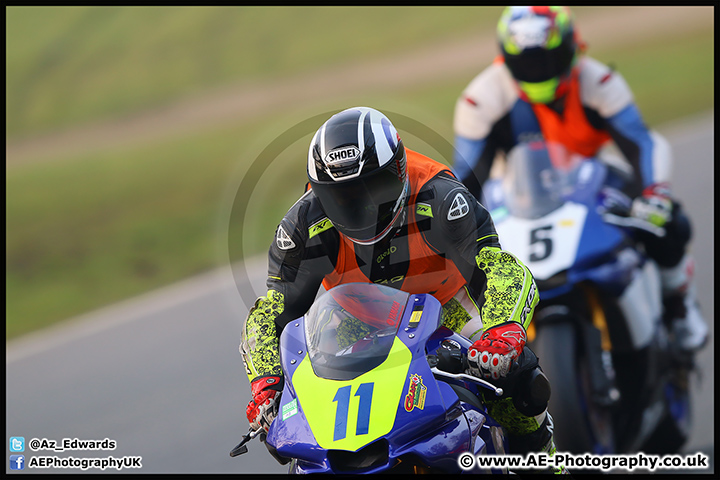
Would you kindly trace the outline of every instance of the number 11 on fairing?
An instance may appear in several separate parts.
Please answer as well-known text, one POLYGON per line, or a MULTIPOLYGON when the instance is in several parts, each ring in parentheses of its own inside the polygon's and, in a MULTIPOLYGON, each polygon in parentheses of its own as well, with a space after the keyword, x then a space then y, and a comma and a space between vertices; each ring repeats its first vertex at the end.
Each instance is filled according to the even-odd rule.
MULTIPOLYGON (((345 438, 347 434, 347 426, 349 415, 349 411, 352 385, 348 385, 338 389, 332 401, 337 403, 333 440, 337 441, 345 438)), ((368 434, 374 382, 359 385, 354 396, 359 397, 359 403, 357 415, 356 430, 355 435, 363 435, 368 434)))

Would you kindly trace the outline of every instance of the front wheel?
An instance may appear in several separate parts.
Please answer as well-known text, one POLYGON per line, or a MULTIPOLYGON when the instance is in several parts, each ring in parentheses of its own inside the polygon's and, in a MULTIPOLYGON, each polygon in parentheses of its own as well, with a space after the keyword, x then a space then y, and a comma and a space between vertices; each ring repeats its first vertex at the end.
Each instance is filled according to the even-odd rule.
POLYGON ((551 383, 551 394, 548 409, 554 420, 554 439, 557 450, 573 453, 609 453, 614 451, 612 418, 608 409, 592 405, 590 393, 589 367, 573 323, 569 320, 539 326, 532 348, 538 357, 540 366, 551 383))

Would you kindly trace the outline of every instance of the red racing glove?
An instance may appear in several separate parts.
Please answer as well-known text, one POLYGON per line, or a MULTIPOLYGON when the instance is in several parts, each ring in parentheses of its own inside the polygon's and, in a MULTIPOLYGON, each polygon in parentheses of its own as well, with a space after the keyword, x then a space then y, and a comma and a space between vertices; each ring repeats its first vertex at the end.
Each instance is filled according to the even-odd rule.
POLYGON ((263 427, 266 434, 268 432, 270 425, 277 415, 281 393, 283 388, 283 377, 274 375, 264 375, 255 378, 251 382, 251 391, 252 399, 249 403, 246 410, 247 418, 253 431, 263 427))
POLYGON ((467 357, 469 365, 469 373, 480 378, 497 379, 507 376, 514 360, 519 356, 525 346, 527 337, 525 330, 521 324, 516 322, 508 322, 487 329, 476 342, 472 344, 468 351, 467 357))

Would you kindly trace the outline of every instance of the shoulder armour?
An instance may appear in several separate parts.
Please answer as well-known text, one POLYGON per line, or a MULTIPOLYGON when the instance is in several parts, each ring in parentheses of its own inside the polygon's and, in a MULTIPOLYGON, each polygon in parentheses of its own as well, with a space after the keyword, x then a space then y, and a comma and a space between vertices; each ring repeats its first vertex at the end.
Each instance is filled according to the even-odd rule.
POLYGON ((610 67, 590 57, 584 56, 579 63, 579 72, 580 94, 582 104, 596 111, 602 118, 609 118, 622 110, 634 101, 632 91, 621 74, 615 71, 610 67))
POLYGON ((462 93, 456 104, 454 115, 454 134, 470 139, 481 139, 489 135, 493 125, 507 114, 518 99, 518 94, 509 71, 503 63, 493 63, 472 80, 462 93))

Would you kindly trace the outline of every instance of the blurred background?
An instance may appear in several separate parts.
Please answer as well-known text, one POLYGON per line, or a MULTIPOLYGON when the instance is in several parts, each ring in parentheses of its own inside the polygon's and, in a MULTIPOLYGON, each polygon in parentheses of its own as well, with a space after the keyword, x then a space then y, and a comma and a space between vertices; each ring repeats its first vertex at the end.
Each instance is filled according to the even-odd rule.
MULTIPOLYGON (((361 104, 412 118, 448 141, 431 143, 399 129, 409 147, 447 163, 451 157, 453 108, 460 91, 498 54, 493 34, 501 7, 6 7, 6 337, 8 349, 8 417, 18 429, 47 436, 54 427, 59 435, 114 435, 112 429, 100 434, 86 417, 84 429, 58 420, 68 412, 53 412, 55 421, 32 427, 27 423, 44 407, 40 385, 64 392, 71 381, 95 377, 81 370, 96 362, 109 373, 132 354, 154 364, 163 356, 158 346, 185 328, 193 340, 173 337, 174 346, 193 341, 192 354, 210 363, 203 367, 192 361, 188 371, 203 377, 214 369, 230 372, 216 377, 217 383, 232 383, 222 404, 213 409, 228 452, 247 427, 243 422, 247 388, 238 353, 239 323, 248 308, 237 297, 237 287, 263 294, 264 256, 278 221, 302 192, 305 182, 305 158, 311 133, 300 135, 267 166, 251 168, 271 141, 311 117, 361 104), (22 349, 42 331, 44 340, 59 338, 64 321, 81 317, 90 324, 97 310, 183 280, 184 299, 201 296, 193 278, 214 278, 214 270, 248 259, 250 284, 231 287, 212 310, 199 309, 185 325, 179 322, 187 307, 153 328, 157 306, 141 329, 146 343, 137 346, 138 335, 112 330, 143 313, 123 311, 113 324, 63 344, 72 351, 50 385, 34 375, 48 375, 47 362, 22 349), (189 324, 194 321, 222 337, 230 351, 208 360, 203 351, 226 348, 209 339, 206 346, 189 324), (241 222, 233 222, 239 186, 259 171, 241 222), (24 417, 10 408, 28 407, 28 398, 36 410, 24 417), (114 334, 108 339, 94 339, 103 331, 114 334), (86 353, 82 348, 92 338, 93 348, 86 353)), ((614 66, 628 81, 648 125, 661 129, 700 117, 699 125, 712 128, 714 112, 714 7, 575 7, 576 25, 592 57, 614 66)), ((189 462, 177 447, 155 471, 215 471, 216 463, 189 462)), ((172 366, 148 374, 148 384, 137 385, 133 398, 158 396, 160 404, 178 403, 178 395, 160 394, 154 374, 172 378, 172 366)), ((712 182, 690 215, 713 235, 712 182)), ((709 157, 701 164, 676 153, 675 177, 714 164, 709 157)), ((90 385, 82 401, 87 408, 97 407, 103 395, 90 385)), ((128 428, 123 404, 112 408, 124 433, 128 428)), ((222 464, 218 471, 255 471, 246 464, 222 464)), ((189 389, 200 388, 194 374, 179 380, 189 389)), ((34 347, 57 360, 60 353, 34 347)), ((138 379, 138 370, 118 374, 138 379)), ((164 429, 157 435, 178 438, 164 429)), ((92 414, 107 419, 106 409, 92 414)), ((214 382, 201 388, 218 390, 214 382)))

